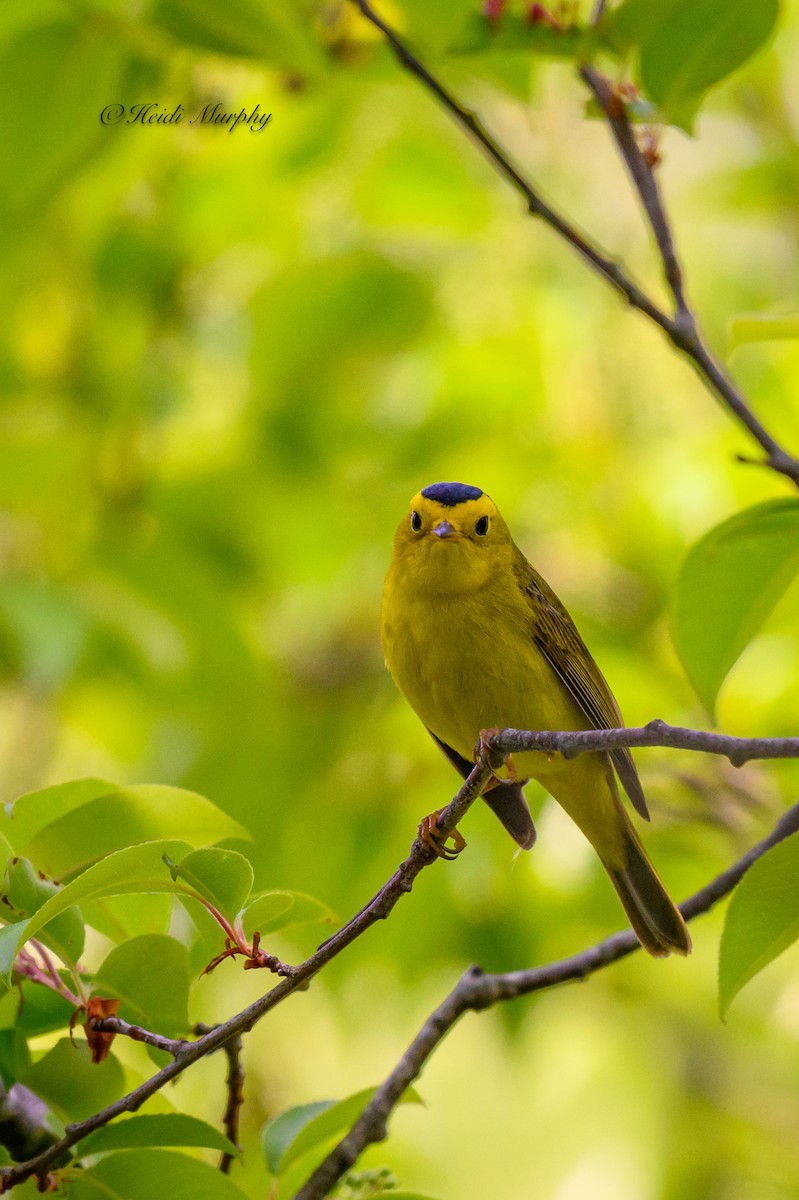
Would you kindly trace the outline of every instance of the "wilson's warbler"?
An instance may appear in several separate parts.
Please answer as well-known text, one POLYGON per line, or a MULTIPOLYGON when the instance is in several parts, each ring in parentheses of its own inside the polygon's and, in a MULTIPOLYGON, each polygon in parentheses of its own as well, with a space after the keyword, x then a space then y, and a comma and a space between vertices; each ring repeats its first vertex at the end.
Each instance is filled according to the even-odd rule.
MULTIPOLYGON (((392 559, 385 583, 382 614, 382 643, 387 665, 396 683, 445 754, 464 777, 471 771, 480 731, 503 727, 531 730, 572 730, 619 727, 623 722, 614 697, 561 602, 513 542, 505 522, 490 497, 478 488, 458 483, 436 483, 417 493, 396 532, 392 559)), ((618 796, 614 768, 636 810, 648 820, 646 803, 630 752, 621 749, 610 753, 584 753, 571 760, 541 752, 521 752, 499 773, 484 798, 519 845, 528 850, 535 840, 535 830, 521 786, 532 776, 557 799, 597 851, 641 944, 653 955, 688 954, 692 945, 686 926, 654 869, 618 796)))

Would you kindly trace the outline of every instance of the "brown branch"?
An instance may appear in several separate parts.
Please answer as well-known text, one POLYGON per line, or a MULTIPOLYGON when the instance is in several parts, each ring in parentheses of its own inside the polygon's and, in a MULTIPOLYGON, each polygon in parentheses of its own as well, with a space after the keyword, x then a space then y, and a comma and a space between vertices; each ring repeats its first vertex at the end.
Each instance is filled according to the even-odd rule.
POLYGON ((640 747, 663 747, 709 753, 725 757, 738 768, 751 760, 799 757, 799 737, 769 738, 744 738, 668 725, 657 718, 645 726, 613 729, 559 732, 532 732, 504 729, 487 739, 486 747, 490 754, 505 755, 532 750, 561 753, 566 759, 585 752, 640 747))
POLYGON ((694 319, 685 297, 682 270, 677 257, 672 233, 663 204, 654 170, 641 151, 623 101, 609 81, 590 65, 580 67, 580 76, 591 90, 605 115, 620 154, 642 203, 647 218, 654 234, 663 264, 665 277, 676 304, 678 314, 682 315, 685 325, 694 326, 694 319))
POLYGON ((544 201, 538 189, 525 178, 476 115, 463 107, 373 8, 369 0, 351 0, 365 18, 382 33, 402 67, 419 80, 479 148, 502 177, 523 197, 528 212, 548 225, 637 310, 641 311, 665 333, 673 346, 688 359, 706 385, 740 421, 765 452, 764 464, 788 478, 799 488, 799 462, 778 443, 755 416, 744 395, 705 344, 685 300, 682 277, 670 229, 653 174, 642 157, 618 98, 608 96, 599 84, 600 76, 590 68, 583 68, 583 76, 592 88, 595 82, 606 101, 605 114, 615 113, 611 128, 652 223, 668 282, 677 303, 677 313, 672 318, 604 251, 544 201))
MULTIPOLYGON (((496 1004, 577 980, 583 980, 599 970, 639 950, 641 945, 631 930, 625 930, 612 935, 601 942, 571 957, 539 967, 506 973, 484 974, 479 967, 470 967, 449 994, 428 1018, 397 1064, 377 1090, 357 1121, 295 1194, 291 1200, 322 1200, 334 1185, 354 1165, 366 1146, 386 1139, 388 1119, 405 1091, 419 1075, 424 1065, 444 1037, 466 1011, 481 1011, 496 1004)), ((687 921, 706 912, 734 888, 751 865, 772 847, 799 829, 799 807, 798 803, 785 813, 773 831, 733 865, 683 903, 679 907, 687 921)))
MULTIPOLYGON (((82 1139, 124 1113, 134 1112, 148 1099, 195 1062, 249 1031, 263 1016, 297 990, 306 988, 322 968, 375 923, 387 917, 402 897, 410 891, 419 873, 437 859, 435 854, 417 836, 407 857, 363 909, 271 990, 225 1022, 209 1030, 193 1042, 177 1043, 140 1029, 139 1041, 159 1037, 159 1046, 175 1054, 172 1062, 131 1092, 80 1123, 67 1126, 63 1137, 36 1157, 0 1171, 0 1190, 6 1190, 32 1176, 44 1174, 52 1163, 82 1139)), ((656 720, 645 727, 602 731, 534 732, 503 730, 485 739, 483 756, 450 804, 443 809, 437 823, 442 837, 452 832, 491 779, 494 760, 521 749, 550 750, 571 755, 623 746, 668 746, 724 755, 734 762, 757 758, 799 756, 799 739, 740 738, 673 727, 656 720)), ((608 940, 614 948, 618 944, 626 948, 606 959, 610 962, 636 948, 634 935, 625 933, 608 940)), ((132 1036, 135 1027, 108 1017, 96 1026, 132 1036)), ((720 880, 730 879, 717 894, 726 894, 737 880, 736 866, 698 895, 718 887, 720 880)), ((559 963, 533 969, 532 976, 542 978, 561 969, 559 963)), ((585 953, 591 961, 599 954, 605 966, 606 942, 585 953)), ((697 915, 690 909, 696 898, 682 908, 686 915, 697 915)), ((763 851, 755 849, 755 858, 763 851)))
MULTIPOLYGON (((233 1037, 221 1047, 225 1052, 228 1062, 226 1078, 226 1105, 222 1120, 225 1133, 229 1140, 240 1150, 239 1139, 239 1117, 243 1099, 243 1089, 245 1076, 241 1061, 241 1057, 243 1045, 241 1037, 233 1037)), ((218 1168, 224 1174, 228 1174, 235 1159, 234 1155, 226 1151, 221 1156, 218 1168)), ((200 1035, 210 1032, 213 1027, 201 1023, 194 1026, 193 1033, 200 1035)))
MULTIPOLYGON (((223 1084, 226 1088, 227 1100, 222 1117, 222 1126, 229 1141, 240 1151, 239 1138, 239 1117, 244 1099, 244 1088, 245 1076, 244 1069, 241 1065, 241 1055, 242 1045, 241 1038, 235 1036, 221 1046, 228 1059, 228 1072, 223 1084)), ((224 1175, 229 1175, 236 1158, 235 1154, 230 1154, 227 1150, 222 1153, 218 1167, 224 1175)), ((193 1032, 199 1034, 208 1033, 217 1026, 199 1024, 195 1026, 193 1032)))
POLYGON ((171 1039, 129 1023, 116 1016, 108 1016, 92 1020, 91 1027, 95 1032, 104 1033, 118 1034, 148 1045, 168 1053, 175 1058, 179 1058, 183 1054, 194 1044, 186 1039, 171 1039))
MULTIPOLYGON (((243 1091, 245 1076, 241 1063, 242 1045, 242 1037, 235 1037, 226 1042, 223 1048, 229 1061, 226 1079, 227 1102, 223 1116, 223 1127, 228 1138, 239 1150, 239 1116, 244 1097, 243 1091)), ((225 1151, 220 1158, 219 1169, 223 1174, 228 1174, 235 1159, 231 1153, 225 1151)))

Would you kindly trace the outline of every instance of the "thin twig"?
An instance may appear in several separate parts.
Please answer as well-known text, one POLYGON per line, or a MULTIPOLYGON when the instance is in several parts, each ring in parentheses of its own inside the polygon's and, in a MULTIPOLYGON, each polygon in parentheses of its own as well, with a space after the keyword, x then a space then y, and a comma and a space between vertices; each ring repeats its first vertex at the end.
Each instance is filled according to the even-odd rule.
POLYGON ((184 1039, 171 1039, 136 1025, 130 1024, 117 1016, 108 1016, 94 1019, 91 1023, 92 1029, 99 1033, 109 1033, 118 1034, 148 1045, 168 1053, 177 1059, 188 1050, 194 1043, 184 1039))
MULTIPOLYGON (((239 1117, 243 1099, 243 1089, 245 1076, 241 1061, 243 1045, 241 1037, 237 1036, 232 1038, 220 1048, 225 1052, 228 1062, 226 1078, 226 1105, 222 1120, 225 1133, 229 1140, 240 1150, 239 1139, 239 1117)), ((228 1174, 235 1159, 234 1155, 226 1151, 221 1154, 218 1168, 223 1174, 228 1174)), ((214 1027, 199 1022, 193 1028, 194 1034, 201 1035, 209 1033, 214 1027)))
MULTIPOLYGON (((674 317, 667 313, 601 248, 544 201, 538 189, 523 175, 476 115, 464 107, 405 44, 396 32, 374 11, 369 0, 351 0, 365 18, 383 34, 401 66, 420 81, 487 157, 493 166, 523 198, 528 212, 543 221, 563 239, 631 305, 660 327, 672 343, 691 363, 705 383, 744 426, 765 452, 764 464, 788 478, 799 488, 799 460, 787 452, 769 433, 754 414, 744 395, 705 344, 685 300, 681 275, 671 233, 654 180, 640 172, 640 149, 636 156, 624 131, 624 144, 631 158, 625 160, 646 205, 648 214, 656 223, 655 232, 669 283, 679 308, 674 317)), ((614 130, 617 139, 624 129, 620 123, 614 130)))
MULTIPOLYGON (((228 1060, 228 1068, 226 1078, 226 1090, 227 1100, 223 1118, 223 1125, 226 1136, 239 1150, 239 1116, 244 1097, 243 1091, 245 1076, 241 1062, 242 1048, 242 1038, 238 1036, 230 1039, 223 1047, 228 1060)), ((235 1159, 234 1155, 228 1152, 222 1152, 218 1169, 224 1174, 228 1174, 235 1159)))
POLYGON ((694 319, 685 297, 682 270, 678 260, 673 238, 654 171, 640 149, 624 103, 607 79, 591 65, 583 65, 580 69, 580 76, 590 88, 606 117, 620 154, 642 203, 656 240, 663 264, 665 277, 674 298, 679 313, 687 325, 694 326, 694 319))
MULTIPOLYGON (((594 946, 568 958, 531 969, 497 974, 485 974, 476 966, 467 970, 455 987, 428 1018, 397 1064, 377 1090, 357 1121, 295 1194, 292 1200, 322 1200, 338 1180, 350 1170, 367 1146, 385 1139, 389 1117, 407 1089, 414 1081, 437 1046, 466 1011, 481 1011, 498 1003, 586 978, 601 969, 639 950, 641 945, 631 930, 625 930, 614 934, 594 946)), ((773 831, 732 866, 679 906, 688 921, 707 911, 734 888, 751 865, 772 847, 799 829, 799 804, 795 804, 782 818, 773 831)))
MULTIPOLYGON (((15 972, 19 977, 26 978, 35 983, 47 987, 61 996, 76 1008, 80 1006, 82 1000, 67 987, 54 968, 52 961, 48 959, 44 965, 40 964, 28 949, 24 948, 19 951, 15 964, 15 972)), ((31 939, 30 945, 34 947, 41 953, 42 947, 39 943, 31 939)))

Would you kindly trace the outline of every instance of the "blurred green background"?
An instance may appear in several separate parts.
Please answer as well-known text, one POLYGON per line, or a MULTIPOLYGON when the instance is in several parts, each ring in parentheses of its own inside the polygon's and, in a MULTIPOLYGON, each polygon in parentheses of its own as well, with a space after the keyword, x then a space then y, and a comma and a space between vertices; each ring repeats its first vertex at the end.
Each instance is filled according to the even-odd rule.
MULTIPOLYGON (((394 528, 416 489, 441 478, 476 483, 495 497, 523 549, 565 600, 631 722, 708 724, 672 649, 670 617, 676 573, 688 546, 721 519, 790 485, 734 458, 754 449, 657 333, 535 222, 434 105, 340 5, 226 6, 203 44, 182 3, 37 0, 0 9, 0 558, 0 785, 3 799, 77 775, 179 784, 203 792, 251 829, 260 885, 308 890, 348 918, 404 858, 420 818, 452 797, 457 780, 387 678, 378 643, 380 592, 394 528), (105 105, 150 102, 195 114, 217 98, 228 111, 255 105, 274 115, 262 133, 194 125, 100 124, 105 105)), ((693 958, 657 964, 639 955, 578 986, 464 1020, 423 1073, 424 1107, 399 1111, 389 1144, 368 1153, 363 1165, 389 1164, 406 1187, 451 1199, 780 1200, 799 1195, 799 978, 795 948, 750 986, 721 1025, 715 997, 719 915, 695 923, 693 958)), ((522 967, 574 952, 620 926, 623 917, 599 863, 563 814, 531 784, 541 837, 532 855, 520 855, 484 806, 464 822, 468 853, 424 873, 408 900, 248 1038, 244 1188, 265 1194, 256 1130, 289 1104, 341 1096, 384 1077, 424 1018, 471 961, 496 970, 522 967)), ((660 172, 695 301, 712 342, 724 353, 731 315, 795 309, 799 236, 796 77, 799 19, 786 11, 777 41, 709 97, 694 140, 669 129, 660 172)), ((584 97, 568 65, 499 57, 449 60, 444 73, 552 198, 662 294, 651 247, 605 128, 583 118, 584 97)), ((752 765, 741 771, 701 757, 647 750, 637 758, 654 817, 645 839, 674 896, 685 896, 738 856, 797 795, 797 767, 752 765)), ((796 732, 799 594, 794 587, 731 675, 720 697, 719 727, 733 734, 796 732)), ((771 432, 796 448, 798 346, 788 342, 737 349, 729 362, 771 432)), ((197 987, 195 1018, 209 1022, 238 1010, 268 982, 226 964, 197 987)), ((218 1120, 222 1063, 208 1061, 184 1078, 169 1099, 218 1120)), ((303 957, 316 943, 308 931, 272 947, 285 958, 303 957)), ((390 11, 401 25, 424 8, 396 3, 390 11)))

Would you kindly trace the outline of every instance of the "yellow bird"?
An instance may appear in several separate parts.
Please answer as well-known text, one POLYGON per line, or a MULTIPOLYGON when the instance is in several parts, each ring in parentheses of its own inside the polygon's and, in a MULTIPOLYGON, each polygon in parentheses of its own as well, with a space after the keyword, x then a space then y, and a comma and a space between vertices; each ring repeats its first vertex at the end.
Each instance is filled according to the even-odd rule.
MULTIPOLYGON (((400 690, 456 769, 465 777, 471 771, 480 731, 501 727, 551 731, 619 727, 623 723, 616 701, 560 600, 515 545, 495 504, 481 489, 460 483, 436 483, 417 493, 396 532, 391 564, 385 582, 382 613, 382 644, 387 665, 400 690)), ((630 751, 619 750, 608 753, 584 753, 571 760, 541 752, 520 752, 498 775, 483 797, 518 844, 528 850, 537 836, 521 786, 531 777, 539 781, 572 818, 598 853, 640 942, 653 955, 688 954, 692 946, 685 923, 655 871, 620 800, 613 768, 638 813, 650 818, 630 751)))

